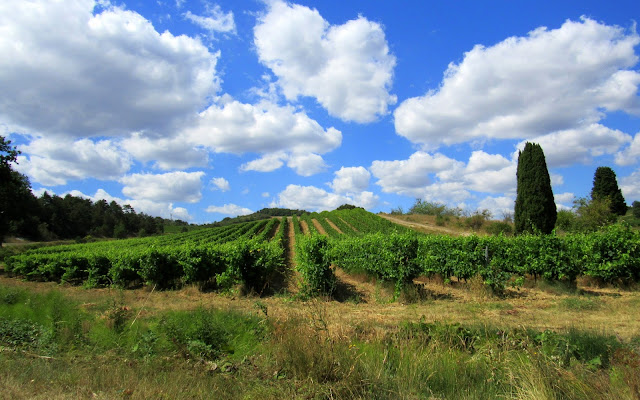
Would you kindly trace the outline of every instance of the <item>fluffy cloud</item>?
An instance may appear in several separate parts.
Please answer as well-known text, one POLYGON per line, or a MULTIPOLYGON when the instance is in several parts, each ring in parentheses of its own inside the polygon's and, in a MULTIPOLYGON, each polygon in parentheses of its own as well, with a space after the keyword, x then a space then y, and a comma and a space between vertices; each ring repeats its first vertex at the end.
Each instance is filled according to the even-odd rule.
POLYGON ((433 155, 419 151, 410 156, 408 160, 382 161, 374 161, 370 168, 383 192, 415 197, 431 201, 450 203, 458 203, 470 197, 472 191, 487 193, 514 193, 516 188, 516 162, 499 155, 486 153, 482 151, 474 151, 471 155, 467 164, 448 157, 439 153, 433 155))
POLYGON ((368 188, 371 175, 369 171, 363 167, 342 167, 341 169, 335 172, 335 177, 332 183, 329 184, 333 191, 340 194, 347 193, 356 193, 365 191, 368 188))
POLYGON ((314 97, 332 115, 347 121, 370 122, 387 113, 388 106, 396 103, 396 96, 389 94, 396 59, 389 51, 384 32, 380 25, 361 16, 342 25, 330 25, 317 10, 276 0, 269 3, 267 13, 261 17, 254 31, 254 41, 260 61, 272 70, 278 78, 278 83, 287 99, 294 100, 300 95, 314 97))
POLYGON ((220 6, 216 5, 212 7, 206 4, 205 3, 207 16, 202 16, 196 15, 188 11, 184 14, 184 17, 193 23, 212 34, 216 32, 223 33, 235 33, 236 29, 233 12, 229 11, 228 13, 223 12, 220 6))
MULTIPOLYGON (((87 195, 79 191, 75 190, 68 192, 70 194, 77 197, 81 197, 89 199, 94 202, 100 200, 105 200, 109 202, 114 201, 122 206, 128 204, 137 212, 141 212, 153 216, 158 216, 169 219, 170 218, 174 219, 189 220, 193 219, 186 209, 182 207, 173 207, 174 204, 162 202, 156 202, 144 199, 123 199, 109 195, 109 193, 102 189, 98 189, 94 195, 87 195)), ((53 192, 44 189, 51 194, 53 192)))
POLYGON ((28 145, 19 148, 30 156, 19 156, 17 170, 27 175, 33 180, 44 185, 63 185, 69 180, 79 180, 91 177, 104 180, 116 179, 128 171, 132 162, 129 156, 116 144, 110 140, 94 141, 87 139, 74 141, 63 139, 40 138, 34 140, 28 145))
POLYGON ((627 203, 630 204, 636 200, 640 201, 640 168, 630 175, 622 178, 619 186, 627 203))
POLYGON ((136 132, 121 142, 122 147, 137 160, 144 162, 154 162, 155 167, 163 170, 182 169, 193 167, 205 167, 208 163, 208 154, 206 150, 190 144, 181 137, 160 137, 146 136, 140 132, 136 132))
POLYGON ((5 123, 15 130, 41 134, 55 133, 71 135, 75 137, 121 135, 144 130, 168 132, 175 128, 176 124, 203 106, 207 98, 218 90, 219 84, 215 69, 219 53, 212 54, 199 40, 182 35, 175 36, 168 32, 158 33, 150 22, 137 13, 110 6, 101 10, 93 0, 50 1, 35 0, 31 1, 0 1, 0 82, 4 82, 0 95, 0 123, 5 123))
POLYGON ((247 215, 253 213, 250 209, 246 208, 233 204, 226 204, 222 206, 211 206, 207 207, 206 212, 213 213, 218 213, 226 215, 233 216, 247 215))
POLYGON ((411 155, 408 160, 382 161, 374 161, 370 168, 373 175, 378 179, 377 183, 385 193, 395 193, 408 196, 419 197, 424 196, 425 189, 433 182, 433 175, 438 173, 461 169, 464 165, 463 163, 438 153, 433 155, 420 151, 411 155))
POLYGON ((514 211, 515 202, 515 198, 510 196, 502 196, 498 197, 487 197, 482 200, 478 204, 478 209, 482 210, 485 209, 489 210, 494 218, 504 217, 508 215, 513 215, 514 211))
POLYGON ((450 64, 439 88, 419 97, 406 100, 394 112, 396 132, 410 140, 430 148, 486 138, 511 139, 524 139, 542 136, 549 133, 589 127, 602 119, 606 112, 618 110, 636 114, 640 113, 640 99, 637 95, 640 73, 629 69, 639 61, 633 49, 640 41, 640 37, 635 32, 625 33, 621 28, 604 25, 584 17, 581 22, 567 21, 559 29, 549 30, 543 27, 530 32, 527 37, 511 37, 491 47, 476 46, 466 54, 460 64, 450 64))
MULTIPOLYGON (((534 138, 528 141, 540 144, 543 149, 548 167, 555 167, 568 166, 580 161, 585 164, 591 162, 592 158, 606 154, 613 154, 617 152, 620 147, 627 143, 631 142, 631 136, 620 131, 611 129, 599 124, 593 124, 583 127, 554 132, 546 135, 534 138)), ((516 147, 520 150, 524 149, 525 141, 521 141, 516 147)))
POLYGON ((230 189, 230 185, 228 181, 225 178, 221 177, 216 177, 211 180, 211 184, 215 185, 216 190, 219 190, 223 192, 231 190, 230 189))
POLYGON ((627 165, 631 165, 637 162, 637 161, 640 156, 640 133, 636 133, 635 137, 629 146, 620 152, 615 155, 615 160, 616 164, 625 166, 627 165))
POLYGON ((280 168, 285 162, 300 175, 307 176, 324 170, 325 166, 320 155, 330 151, 341 145, 342 133, 332 127, 325 130, 314 120, 291 106, 279 106, 268 101, 263 101, 255 105, 241 103, 234 100, 225 99, 222 105, 214 104, 201 113, 196 126, 186 129, 184 134, 190 143, 211 148, 214 152, 245 153, 260 153, 262 157, 240 166, 243 171, 249 170, 267 172, 280 168))
POLYGON ((285 190, 278 194, 277 200, 272 203, 271 207, 281 207, 293 209, 301 209, 317 211, 332 210, 346 203, 369 209, 378 205, 379 197, 371 192, 364 191, 356 194, 342 195, 334 193, 330 193, 322 189, 312 186, 288 185, 285 190))
POLYGON ((187 202, 194 203, 199 201, 202 196, 201 192, 202 184, 201 179, 204 175, 203 171, 189 173, 185 172, 174 172, 162 174, 133 174, 122 177, 119 181, 124 185, 122 193, 135 199, 143 199, 158 202, 187 202))

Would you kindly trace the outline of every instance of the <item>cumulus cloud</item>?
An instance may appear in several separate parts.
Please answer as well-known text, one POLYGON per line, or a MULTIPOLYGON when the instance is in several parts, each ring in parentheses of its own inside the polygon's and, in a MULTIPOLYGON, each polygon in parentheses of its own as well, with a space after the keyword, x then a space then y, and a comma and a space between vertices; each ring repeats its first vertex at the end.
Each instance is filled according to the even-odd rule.
POLYGON ((122 177, 119 181, 123 186, 122 193, 135 199, 143 199, 158 202, 185 202, 194 203, 199 201, 202 196, 201 192, 202 184, 201 179, 205 173, 201 171, 193 172, 185 172, 179 171, 162 174, 151 174, 147 173, 137 174, 133 174, 122 177))
POLYGON ((201 28, 207 31, 211 34, 216 33, 235 33, 236 29, 233 12, 230 11, 226 13, 222 11, 221 7, 218 5, 211 6, 206 4, 206 16, 195 15, 188 10, 184 15, 184 17, 201 28))
POLYGON ((628 176, 621 178, 619 186, 627 203, 630 204, 636 200, 640 201, 640 168, 628 176))
MULTIPOLYGON (((613 154, 617 152, 619 148, 627 143, 631 142, 631 136, 620 131, 608 128, 600 124, 593 124, 575 129, 571 129, 555 132, 534 138, 528 141, 540 144, 543 149, 548 167, 557 167, 568 166, 580 162, 586 164, 592 161, 592 158, 606 154, 613 154)), ((525 145, 525 140, 516 145, 519 150, 523 150, 525 145)))
POLYGON ((375 207, 378 203, 379 197, 371 192, 365 191, 347 195, 343 195, 334 193, 330 193, 322 189, 312 186, 288 185, 285 190, 278 194, 276 200, 270 205, 273 207, 280 207, 294 209, 302 209, 316 211, 333 210, 343 204, 350 204, 369 209, 375 207))
MULTIPOLYGON (((129 204, 137 213, 141 212, 153 216, 158 216, 164 218, 168 218, 186 220, 188 221, 194 219, 193 218, 184 207, 174 207, 173 204, 164 202, 156 202, 146 199, 124 199, 112 196, 103 189, 98 189, 94 195, 87 195, 77 190, 73 190, 67 193, 74 196, 89 199, 94 202, 100 200, 105 200, 109 202, 114 201, 122 206, 129 204)), ((47 191, 51 194, 53 192, 47 191)))
POLYGON ((137 160, 144 162, 153 162, 154 167, 164 170, 180 169, 184 169, 192 167, 205 167, 208 163, 208 152, 204 149, 190 144, 182 137, 159 137, 147 136, 140 132, 136 132, 121 142, 122 147, 137 160))
MULTIPOLYGON (((406 100, 394 112, 396 131, 401 135, 428 148, 483 139, 524 139, 538 137, 554 132, 573 130, 588 131, 610 111, 619 111, 640 114, 640 99, 637 94, 640 83, 640 73, 631 69, 639 60, 633 49, 640 41, 640 36, 633 31, 628 33, 618 27, 605 25, 584 17, 581 21, 566 21, 559 29, 538 28, 525 37, 512 37, 490 47, 478 45, 464 55, 464 59, 458 64, 450 63, 439 88, 424 95, 406 100)), ((608 131, 614 137, 610 143, 620 142, 620 132, 608 131)))
POLYGON ((218 213, 226 215, 233 216, 247 215, 253 213, 250 209, 246 208, 233 204, 226 204, 222 206, 210 206, 206 208, 206 212, 213 213, 218 213))
POLYGON ((325 130, 318 122, 310 118, 302 111, 297 111, 293 106, 280 106, 269 101, 262 101, 254 105, 241 103, 234 100, 224 99, 223 104, 214 104, 202 112, 196 125, 185 130, 184 134, 188 141, 194 145, 206 146, 216 152, 243 153, 257 153, 263 156, 245 164, 240 169, 244 171, 255 171, 268 172, 280 168, 285 162, 300 175, 307 176, 324 170, 325 166, 320 155, 331 151, 340 146, 342 139, 341 132, 332 127, 325 130))
POLYGON ((75 141, 64 139, 39 138, 24 146, 20 146, 20 150, 29 156, 18 156, 17 170, 29 176, 33 181, 46 185, 60 185, 65 184, 70 180, 79 180, 91 177, 103 180, 117 179, 129 170, 132 160, 117 144, 110 140, 93 141, 89 139, 83 139, 75 141))
POLYGON ((268 12, 261 17, 254 30, 254 41, 260 61, 272 70, 278 78, 278 83, 287 99, 294 100, 299 96, 312 96, 332 115, 347 121, 370 122, 388 113, 388 106, 396 104, 396 96, 389 94, 396 60, 390 52, 382 26, 361 16, 342 25, 330 25, 317 10, 277 0, 268 3, 268 12))
POLYGON ((219 191, 225 192, 230 190, 230 185, 229 183, 225 178, 221 177, 215 177, 217 178, 213 178, 210 182, 214 185, 216 190, 221 190, 219 191))
POLYGON ((494 218, 504 217, 508 215, 513 215, 514 211, 515 203, 515 198, 511 196, 506 196, 494 197, 488 196, 480 201, 478 204, 478 209, 482 210, 486 209, 489 210, 494 218))
POLYGON ((17 131, 41 134, 63 134, 78 137, 125 135, 135 131, 169 132, 204 105, 208 97, 220 89, 215 67, 220 53, 212 53, 198 40, 183 35, 175 36, 167 31, 160 33, 155 30, 152 24, 138 13, 107 5, 101 10, 97 8, 97 2, 89 0, 49 1, 36 0, 32 1, 0 1, 0 82, 4 82, 0 95, 0 121, 17 131))
POLYGON ((516 189, 516 174, 517 164, 515 160, 510 160, 498 154, 489 154, 482 151, 473 151, 467 164, 438 153, 433 155, 419 150, 406 160, 382 161, 374 161, 369 169, 377 179, 376 183, 382 188, 383 192, 392 193, 420 198, 430 201, 449 203, 459 203, 470 197, 472 191, 486 193, 514 193, 516 189))
POLYGON ((615 155, 615 160, 616 164, 624 166, 631 165, 637 162, 638 158, 640 158, 640 133, 637 132, 630 145, 623 150, 619 152, 615 155))
POLYGON ((343 194, 344 193, 352 193, 363 192, 368 188, 371 175, 369 171, 363 167, 341 167, 340 170, 336 171, 334 180, 329 185, 335 193, 343 194))

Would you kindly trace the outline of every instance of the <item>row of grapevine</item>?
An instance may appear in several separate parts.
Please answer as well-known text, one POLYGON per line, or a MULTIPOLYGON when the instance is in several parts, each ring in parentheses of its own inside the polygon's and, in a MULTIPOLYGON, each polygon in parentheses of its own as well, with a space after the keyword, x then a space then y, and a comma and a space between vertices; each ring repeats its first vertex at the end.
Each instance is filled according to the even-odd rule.
POLYGON ((525 235, 511 238, 503 237, 459 237, 418 235, 413 233, 372 234, 320 241, 308 241, 297 250, 308 254, 298 254, 299 259, 309 264, 314 260, 322 260, 321 264, 304 267, 311 271, 317 270, 316 280, 323 276, 328 264, 333 264, 350 273, 365 273, 386 281, 394 282, 398 290, 406 283, 421 275, 428 276, 439 274, 445 279, 465 280, 477 275, 481 276, 486 284, 497 290, 502 290, 509 279, 530 276, 550 280, 574 282, 577 276, 589 276, 607 283, 640 282, 640 233, 618 225, 614 225, 601 232, 560 237, 553 235, 525 235))
MULTIPOLYGON (((261 291, 274 271, 284 265, 284 250, 281 240, 269 240, 271 232, 277 228, 278 218, 225 227, 202 230, 196 235, 179 234, 150 238, 113 241, 67 246, 58 246, 40 249, 11 257, 6 260, 6 271, 35 280, 82 282, 89 286, 93 286, 110 283, 125 286, 138 282, 144 282, 162 287, 169 287, 181 283, 211 283, 219 287, 225 287, 242 282, 251 290, 261 291)), ((284 221, 278 235, 284 229, 284 221)))

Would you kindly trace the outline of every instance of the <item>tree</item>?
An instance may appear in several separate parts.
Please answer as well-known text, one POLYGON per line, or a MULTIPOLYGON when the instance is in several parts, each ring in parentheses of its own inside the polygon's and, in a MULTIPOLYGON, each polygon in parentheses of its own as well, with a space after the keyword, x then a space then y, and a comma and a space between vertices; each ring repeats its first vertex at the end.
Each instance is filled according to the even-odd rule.
POLYGON ((636 218, 640 219, 640 202, 638 201, 634 201, 632 204, 632 211, 634 218, 636 218))
POLYGON ((613 213, 620 216, 625 215, 627 211, 627 206, 624 198, 618 186, 615 172, 610 167, 598 167, 594 175, 593 186, 591 193, 592 200, 610 198, 610 206, 613 213))
POLYGON ((589 200, 585 198, 579 198, 574 201, 574 208, 576 211, 576 219, 574 225, 577 231, 588 232, 594 232, 608 225, 615 223, 617 217, 611 210, 611 200, 606 197, 602 198, 598 197, 597 198, 589 200))
POLYGON ((538 232, 546 234, 551 233, 554 228, 557 216, 557 212, 552 190, 550 179, 543 150, 539 144, 526 142, 523 152, 519 152, 517 171, 517 194, 515 206, 515 228, 516 234, 527 232, 533 233, 538 232))
POLYGON ((12 163, 17 163, 17 156, 21 153, 13 146, 11 146, 11 142, 0 135, 0 246, 11 228, 16 226, 16 224, 24 224, 25 217, 29 217, 25 205, 31 203, 32 197, 28 178, 12 169, 12 163))

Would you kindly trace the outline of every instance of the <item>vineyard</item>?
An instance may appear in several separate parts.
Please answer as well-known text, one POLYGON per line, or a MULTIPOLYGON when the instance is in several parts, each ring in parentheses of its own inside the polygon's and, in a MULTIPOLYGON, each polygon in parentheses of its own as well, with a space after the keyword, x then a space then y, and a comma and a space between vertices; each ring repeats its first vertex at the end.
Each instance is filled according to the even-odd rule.
POLYGON ((458 237, 419 234, 361 209, 350 209, 255 221, 164 236, 39 248, 6 259, 6 271, 31 280, 63 281, 92 287, 111 284, 124 287, 144 283, 162 288, 171 288, 186 284, 197 284, 222 289, 242 283, 248 290, 261 293, 289 267, 295 268, 301 277, 304 291, 309 294, 321 293, 331 294, 336 284, 335 267, 351 274, 365 274, 394 284, 397 292, 418 277, 439 275, 444 281, 464 281, 476 276, 495 291, 500 293, 508 284, 519 285, 527 277, 552 281, 574 282, 578 276, 588 276, 605 283, 624 284, 640 281, 640 233, 616 224, 598 233, 561 236, 552 235, 507 237, 503 236, 483 237, 474 236, 458 237), (293 252, 295 260, 286 260, 293 252))

